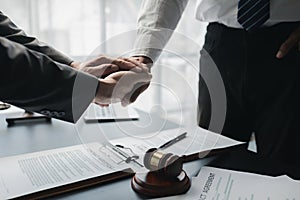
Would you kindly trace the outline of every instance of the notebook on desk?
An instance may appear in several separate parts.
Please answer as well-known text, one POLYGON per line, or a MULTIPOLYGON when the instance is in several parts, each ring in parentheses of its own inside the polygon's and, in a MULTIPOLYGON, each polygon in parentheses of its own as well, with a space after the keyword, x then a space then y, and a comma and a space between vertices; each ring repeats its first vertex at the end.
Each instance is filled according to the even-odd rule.
MULTIPOLYGON (((150 148, 157 147, 172 139, 185 130, 181 129, 173 129, 145 135, 137 137, 125 137, 113 140, 103 144, 97 143, 92 143, 61 148, 14 156, 10 157, 0 158, 0 199, 22 199, 41 198, 58 194, 102 183, 119 179, 133 175, 135 172, 146 171, 142 163, 144 152, 150 148), (135 158, 133 162, 127 162, 126 157, 135 158)), ((184 156, 188 158, 200 152, 205 152, 217 149, 222 149, 238 145, 242 143, 205 130, 200 128, 195 128, 194 132, 188 130, 186 137, 175 144, 168 147, 163 151, 184 156)))

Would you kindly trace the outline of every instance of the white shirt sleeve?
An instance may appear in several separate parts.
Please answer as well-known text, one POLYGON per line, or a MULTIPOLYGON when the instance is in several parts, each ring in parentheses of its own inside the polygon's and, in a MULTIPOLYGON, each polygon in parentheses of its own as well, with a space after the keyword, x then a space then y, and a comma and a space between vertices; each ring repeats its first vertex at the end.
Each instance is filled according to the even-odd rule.
POLYGON ((162 50, 165 46, 170 38, 179 21, 184 10, 187 4, 188 0, 143 0, 138 21, 138 25, 137 38, 135 42, 133 56, 146 56, 150 58, 154 61, 158 58, 162 50))

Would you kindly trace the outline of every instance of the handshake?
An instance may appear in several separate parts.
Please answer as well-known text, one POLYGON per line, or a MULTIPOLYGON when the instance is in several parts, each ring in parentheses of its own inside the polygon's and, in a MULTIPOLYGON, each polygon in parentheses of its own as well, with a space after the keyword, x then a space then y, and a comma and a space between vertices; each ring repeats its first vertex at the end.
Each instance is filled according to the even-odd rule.
POLYGON ((99 82, 98 87, 94 101, 97 104, 103 106, 107 106, 111 103, 121 102, 124 107, 131 103, 135 101, 142 92, 147 89, 150 83, 152 76, 150 73, 150 66, 152 63, 151 59, 144 57, 118 58, 114 59, 109 57, 103 56, 99 56, 91 60, 84 62, 72 62, 70 66, 76 69, 98 77, 99 82))

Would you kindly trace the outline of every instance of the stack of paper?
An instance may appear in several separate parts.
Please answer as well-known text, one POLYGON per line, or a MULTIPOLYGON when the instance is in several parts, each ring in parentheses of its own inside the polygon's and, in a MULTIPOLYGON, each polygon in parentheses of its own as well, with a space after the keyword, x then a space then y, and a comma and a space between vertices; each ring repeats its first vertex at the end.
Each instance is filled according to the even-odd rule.
POLYGON ((187 194, 174 197, 162 198, 163 199, 167 199, 204 200, 295 200, 300 199, 300 181, 296 181, 286 176, 273 177, 249 173, 240 172, 209 167, 203 167, 197 177, 192 178, 192 185, 187 194))

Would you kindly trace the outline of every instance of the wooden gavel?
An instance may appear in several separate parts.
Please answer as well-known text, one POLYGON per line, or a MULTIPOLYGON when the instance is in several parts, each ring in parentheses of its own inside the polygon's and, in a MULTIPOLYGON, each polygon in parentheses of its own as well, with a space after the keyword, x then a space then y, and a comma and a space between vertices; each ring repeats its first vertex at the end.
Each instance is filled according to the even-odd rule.
POLYGON ((133 190, 144 197, 161 197, 186 193, 190 187, 190 181, 187 175, 183 169, 183 158, 174 154, 161 151, 161 149, 152 148, 147 151, 144 157, 144 166, 150 171, 146 173, 136 173, 132 179, 131 184, 133 190))
POLYGON ((163 176, 165 176, 169 178, 176 178, 182 171, 183 164, 183 160, 182 157, 180 157, 171 153, 165 153, 162 151, 156 148, 152 148, 147 151, 144 157, 144 166, 151 171, 156 172, 163 176))

